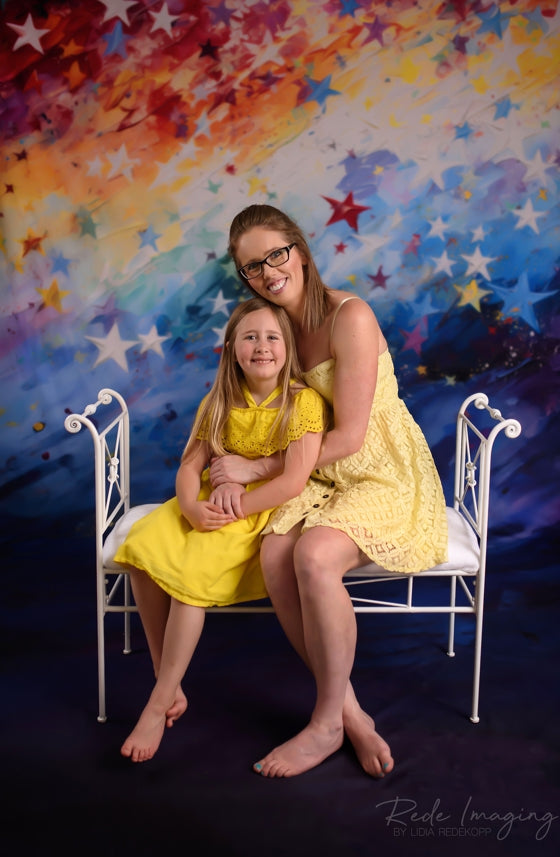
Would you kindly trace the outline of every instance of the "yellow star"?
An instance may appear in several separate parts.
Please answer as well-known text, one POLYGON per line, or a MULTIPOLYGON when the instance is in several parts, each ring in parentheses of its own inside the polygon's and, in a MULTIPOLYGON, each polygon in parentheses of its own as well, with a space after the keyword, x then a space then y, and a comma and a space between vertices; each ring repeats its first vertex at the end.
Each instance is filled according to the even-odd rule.
POLYGON ((82 71, 79 65, 78 61, 74 61, 70 67, 70 69, 64 73, 69 83, 70 91, 72 91, 79 87, 86 77, 86 76, 82 71))
POLYGON ((479 288, 477 281, 473 278, 464 289, 460 286, 454 283, 454 288, 459 292, 460 296, 459 306, 471 305, 479 312, 481 312, 480 303, 481 298, 486 295, 491 294, 491 291, 479 288))
POLYGON ((37 288, 36 290, 40 293, 43 298, 45 307, 51 306, 58 312, 63 313, 61 300, 71 292, 63 289, 61 292, 59 289, 57 280, 55 278, 48 289, 37 288))
POLYGON ((70 42, 62 46, 63 50, 62 57, 64 58, 77 55, 84 53, 84 47, 78 44, 71 38, 70 42))
POLYGON ((260 191, 266 194, 266 185, 260 178, 256 177, 249 178, 249 194, 250 196, 260 191))

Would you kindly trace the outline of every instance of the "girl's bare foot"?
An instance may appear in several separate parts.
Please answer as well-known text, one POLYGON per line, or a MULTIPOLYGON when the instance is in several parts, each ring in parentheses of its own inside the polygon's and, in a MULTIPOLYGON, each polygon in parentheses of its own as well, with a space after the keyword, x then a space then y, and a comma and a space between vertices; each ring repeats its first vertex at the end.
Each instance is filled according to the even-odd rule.
POLYGON ((394 763, 389 746, 376 731, 374 721, 364 710, 360 708, 350 714, 345 710, 344 721, 344 729, 353 746, 359 761, 365 771, 373 777, 382 777, 393 769, 394 763))
POLYGON ((265 757, 258 762, 254 764, 253 768, 256 772, 268 777, 291 777, 302 773, 318 765, 341 747, 344 735, 342 727, 328 728, 312 722, 293 738, 273 750, 265 757))
POLYGON ((165 715, 166 717, 166 725, 168 728, 172 727, 175 721, 179 719, 185 711, 188 704, 187 699, 181 687, 179 685, 173 703, 167 710, 165 715))
POLYGON ((135 762, 142 762, 151 759, 157 751, 163 736, 166 724, 166 713, 149 702, 144 709, 134 729, 121 747, 121 754, 135 762))

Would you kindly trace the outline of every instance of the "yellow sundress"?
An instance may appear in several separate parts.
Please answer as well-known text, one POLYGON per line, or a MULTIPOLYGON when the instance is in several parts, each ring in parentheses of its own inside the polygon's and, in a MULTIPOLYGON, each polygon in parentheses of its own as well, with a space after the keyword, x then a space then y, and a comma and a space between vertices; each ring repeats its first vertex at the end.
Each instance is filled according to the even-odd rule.
MULTIPOLYGON (((182 602, 203 607, 228 605, 267 597, 259 560, 261 533, 273 510, 254 514, 231 523, 216 531, 202 533, 194 530, 182 515, 176 497, 166 502, 133 525, 126 539, 115 555, 115 561, 142 569, 168 594, 182 602)), ((280 386, 258 406, 246 387, 244 393, 247 407, 232 408, 224 434, 224 446, 229 452, 253 459, 274 453, 278 448, 270 448, 266 440, 279 409, 268 405, 282 392, 280 386)), ((298 439, 308 432, 323 432, 325 404, 320 395, 312 389, 304 388, 295 393, 295 403, 289 426, 287 443, 298 439)), ((211 489, 207 470, 203 473, 199 499, 209 499, 211 489)), ((263 483, 254 483, 249 489, 263 483)))
MULTIPOLYGON (((399 396, 391 355, 387 350, 379 356, 377 385, 365 439, 360 451, 314 472, 302 494, 276 509, 263 533, 286 533, 298 522, 303 521, 303 530, 319 526, 333 528, 345 532, 369 558, 385 569, 397 572, 417 572, 446 561, 448 540, 445 501, 440 479, 423 433, 399 396)), ((332 405, 335 360, 331 358, 303 374, 307 384, 315 389, 332 405)))

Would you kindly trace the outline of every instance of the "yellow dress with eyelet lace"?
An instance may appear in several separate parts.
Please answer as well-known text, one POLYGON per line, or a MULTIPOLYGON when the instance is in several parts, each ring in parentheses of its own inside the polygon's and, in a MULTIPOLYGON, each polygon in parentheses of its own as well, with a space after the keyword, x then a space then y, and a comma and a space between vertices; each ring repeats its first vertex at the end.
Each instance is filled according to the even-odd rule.
MULTIPOLYGON (((117 562, 144 570, 165 592, 182 602, 203 607, 228 605, 267 597, 259 560, 261 533, 273 510, 254 514, 226 525, 219 530, 201 533, 193 529, 181 512, 175 496, 135 523, 114 558, 117 562)), ((271 446, 268 436, 279 409, 268 405, 282 392, 280 386, 258 406, 246 387, 243 391, 247 406, 233 408, 228 418, 224 435, 224 445, 228 452, 253 459, 278 452, 278 444, 271 446)), ((295 393, 294 409, 289 423, 287 444, 302 437, 306 432, 322 432, 325 425, 325 405, 320 395, 312 389, 304 388, 295 393)), ((211 492, 207 469, 202 476, 199 500, 207 500, 211 492)), ((204 430, 197 436, 206 440, 204 430)), ((260 482, 248 486, 248 490, 255 488, 260 482)))
MULTIPOLYGON (((302 494, 277 509, 271 517, 264 533, 284 534, 300 521, 304 531, 313 527, 329 527, 346 533, 370 559, 388 571, 411 573, 424 570, 447 560, 447 523, 443 490, 432 456, 422 432, 399 396, 391 355, 387 350, 379 356, 377 385, 365 439, 360 451, 314 472, 302 494)), ((305 380, 331 404, 335 361, 331 358, 304 374, 305 380)))

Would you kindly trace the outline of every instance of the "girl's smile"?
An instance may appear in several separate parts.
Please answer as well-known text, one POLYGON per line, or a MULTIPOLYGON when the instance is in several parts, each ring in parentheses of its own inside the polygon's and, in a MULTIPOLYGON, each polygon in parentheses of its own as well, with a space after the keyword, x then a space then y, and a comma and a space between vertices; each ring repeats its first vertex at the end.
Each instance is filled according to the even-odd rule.
POLYGON ((262 400, 277 387, 279 375, 286 362, 286 344, 281 330, 271 309, 260 309, 245 316, 237 327, 234 343, 235 356, 240 367, 243 372, 249 389, 257 402, 257 396, 262 400))

